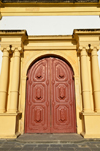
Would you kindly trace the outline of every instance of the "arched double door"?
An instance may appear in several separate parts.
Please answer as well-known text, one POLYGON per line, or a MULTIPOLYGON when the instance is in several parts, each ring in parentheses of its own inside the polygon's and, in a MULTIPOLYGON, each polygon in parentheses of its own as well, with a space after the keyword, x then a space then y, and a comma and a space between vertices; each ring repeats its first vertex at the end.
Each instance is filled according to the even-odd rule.
POLYGON ((25 123, 25 133, 75 133, 76 131, 75 101, 74 94, 74 85, 73 74, 72 70, 68 64, 57 58, 50 57, 39 60, 36 63, 32 65, 28 72, 27 87, 26 102, 25 123))

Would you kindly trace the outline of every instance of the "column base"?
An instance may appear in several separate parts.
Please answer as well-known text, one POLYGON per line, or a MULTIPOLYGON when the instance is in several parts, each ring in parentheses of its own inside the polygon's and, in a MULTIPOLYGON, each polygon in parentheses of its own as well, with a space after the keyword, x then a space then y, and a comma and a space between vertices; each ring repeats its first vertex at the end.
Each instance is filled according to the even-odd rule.
POLYGON ((83 125, 83 132, 80 134, 85 138, 100 138, 100 113, 94 113, 96 112, 92 113, 93 112, 89 113, 81 113, 82 117, 83 125))
POLYGON ((95 112, 100 114, 100 109, 95 109, 95 112))
POLYGON ((93 134, 87 134, 83 132, 83 133, 80 134, 85 138, 90 138, 88 139, 93 138, 100 138, 100 134, 95 135, 93 134))
POLYGON ((18 133, 14 134, 16 135, 0 135, 0 138, 7 139, 14 139, 18 137, 18 136, 22 134, 18 133))
POLYGON ((19 122, 21 115, 21 113, 0 113, 0 138, 17 138, 18 135, 20 135, 19 128, 19 122))
POLYGON ((1 110, 0 108, 0 113, 5 113, 6 111, 5 110, 1 110))

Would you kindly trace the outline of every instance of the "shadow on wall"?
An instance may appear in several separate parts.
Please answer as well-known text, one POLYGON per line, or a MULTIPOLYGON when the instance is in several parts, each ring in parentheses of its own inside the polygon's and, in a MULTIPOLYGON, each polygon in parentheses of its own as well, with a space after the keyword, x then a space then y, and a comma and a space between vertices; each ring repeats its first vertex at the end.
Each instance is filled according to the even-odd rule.
POLYGON ((99 70, 100 68, 100 49, 98 52, 98 56, 99 64, 99 70))
POLYGON ((0 76, 1 74, 1 70, 2 58, 3 53, 2 53, 0 49, 0 76))

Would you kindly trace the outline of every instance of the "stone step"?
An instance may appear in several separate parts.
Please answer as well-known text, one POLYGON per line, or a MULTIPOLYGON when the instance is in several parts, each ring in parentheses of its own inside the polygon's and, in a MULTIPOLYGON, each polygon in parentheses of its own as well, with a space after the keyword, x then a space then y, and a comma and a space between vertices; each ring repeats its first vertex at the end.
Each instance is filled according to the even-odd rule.
POLYGON ((86 141, 86 139, 84 139, 81 135, 74 133, 76 134, 72 133, 70 134, 24 134, 20 136, 15 140, 21 142, 25 142, 40 143, 59 143, 57 144, 64 143, 77 143, 86 141))

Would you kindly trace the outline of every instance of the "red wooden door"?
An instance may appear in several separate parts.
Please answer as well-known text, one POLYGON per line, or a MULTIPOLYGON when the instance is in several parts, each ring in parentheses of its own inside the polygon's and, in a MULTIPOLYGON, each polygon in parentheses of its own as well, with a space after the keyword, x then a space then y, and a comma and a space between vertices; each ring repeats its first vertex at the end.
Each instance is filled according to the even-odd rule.
POLYGON ((41 60, 37 62, 30 68, 28 72, 27 89, 26 107, 25 124, 25 133, 63 133, 68 132, 72 133, 76 132, 76 122, 75 109, 74 88, 73 72, 72 71, 68 64, 61 60, 56 58, 52 58, 50 57, 41 60))

